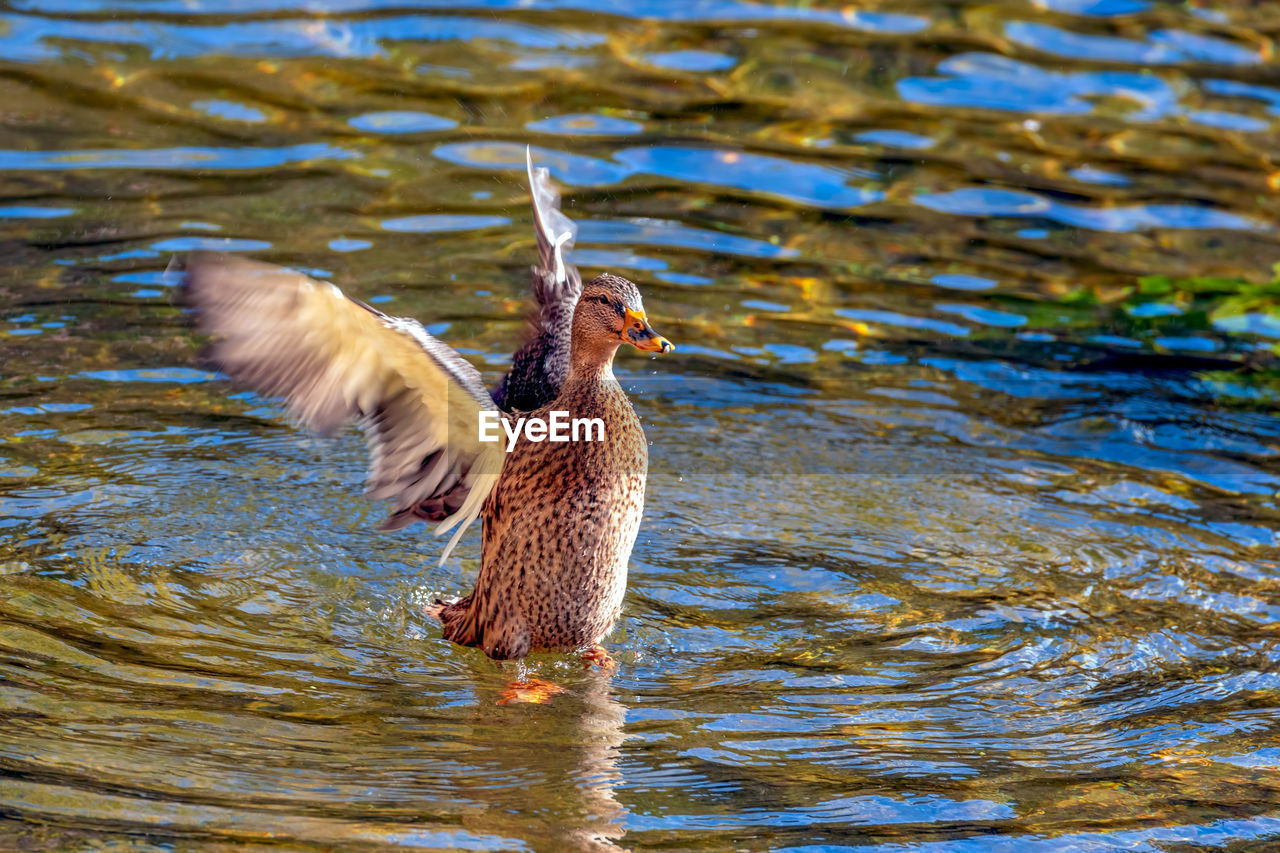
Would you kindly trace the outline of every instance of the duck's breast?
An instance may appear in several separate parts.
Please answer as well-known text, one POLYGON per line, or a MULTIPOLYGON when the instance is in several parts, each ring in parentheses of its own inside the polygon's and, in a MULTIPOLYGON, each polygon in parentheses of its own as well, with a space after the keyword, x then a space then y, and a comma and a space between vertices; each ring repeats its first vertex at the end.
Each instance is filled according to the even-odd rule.
POLYGON ((552 411, 565 411, 568 419, 599 419, 600 425, 579 428, 577 440, 532 442, 522 435, 508 457, 502 479, 492 495, 484 532, 483 579, 502 590, 500 597, 521 611, 530 630, 532 648, 571 649, 598 642, 611 628, 620 611, 625 590, 627 563, 642 517, 647 466, 647 446, 641 424, 619 387, 614 393, 559 400, 533 415, 550 419, 552 411))

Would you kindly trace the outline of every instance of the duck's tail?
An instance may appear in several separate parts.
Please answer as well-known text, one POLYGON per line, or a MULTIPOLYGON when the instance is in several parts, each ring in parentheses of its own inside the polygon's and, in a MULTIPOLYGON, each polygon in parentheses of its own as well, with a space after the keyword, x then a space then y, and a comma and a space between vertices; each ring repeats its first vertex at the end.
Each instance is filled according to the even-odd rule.
POLYGON ((472 608, 474 593, 454 602, 445 602, 438 599, 432 604, 422 608, 427 616, 440 620, 443 627, 443 637, 457 644, 468 646, 479 646, 483 638, 472 608))
POLYGON ((452 602, 446 602, 437 598, 433 603, 423 607, 423 612, 430 617, 438 619, 447 627, 456 621, 469 610, 474 595, 470 595, 452 602))
POLYGON ((477 600, 477 593, 473 593, 455 602, 447 603, 438 600, 433 604, 425 607, 424 612, 443 623, 443 638, 460 645, 477 647, 496 660, 520 659, 527 655, 530 649, 529 639, 523 620, 513 618, 510 613, 505 614, 505 619, 495 621, 491 613, 487 617, 481 611, 486 609, 477 600))
POLYGON ((526 148, 526 160, 539 262, 532 266, 536 311, 531 318, 534 334, 513 357, 511 368, 494 390, 493 399, 501 409, 530 411, 552 402, 569 373, 572 317, 582 290, 582 280, 577 268, 565 260, 565 254, 573 245, 577 227, 559 208, 560 198, 547 169, 533 167, 531 149, 526 148))
POLYGON ((560 195, 550 178, 549 170, 543 167, 533 168, 531 149, 526 147, 526 159, 539 257, 539 264, 534 266, 534 294, 539 307, 539 317, 542 331, 552 333, 568 321, 581 293, 582 281, 577 268, 565 260, 565 253, 572 248, 577 232, 577 225, 560 210, 560 195))

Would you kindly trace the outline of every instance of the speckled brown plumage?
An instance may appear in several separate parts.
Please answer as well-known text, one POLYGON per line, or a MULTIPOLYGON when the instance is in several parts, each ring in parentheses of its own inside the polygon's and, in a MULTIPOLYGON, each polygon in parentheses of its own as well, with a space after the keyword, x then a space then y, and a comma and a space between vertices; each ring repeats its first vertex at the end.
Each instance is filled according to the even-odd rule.
POLYGON ((510 474, 501 479, 485 505, 481 570, 474 591, 459 602, 443 606, 439 614, 447 640, 482 648, 490 656, 501 659, 519 658, 534 650, 570 651, 598 643, 611 629, 620 612, 626 584, 627 563, 643 513, 647 452, 641 425, 615 382, 612 390, 592 390, 556 401, 579 416, 606 417, 606 441, 590 445, 521 442, 508 459, 510 474))
POLYGON ((642 516, 648 460, 647 445, 638 417, 611 371, 612 351, 606 361, 578 360, 556 399, 532 414, 545 417, 553 410, 569 411, 570 417, 599 418, 604 422, 604 441, 562 443, 519 441, 507 459, 503 474, 485 505, 481 570, 473 594, 439 609, 445 637, 461 644, 478 646, 495 659, 519 658, 534 650, 568 651, 596 644, 608 633, 619 615, 626 584, 627 563, 642 516))
POLYGON ((395 510, 385 526, 398 528, 418 519, 440 521, 439 533, 458 526, 445 557, 472 519, 482 519, 482 567, 471 595, 427 609, 441 620, 446 638, 501 659, 521 658, 531 651, 572 651, 597 644, 612 628, 622 607, 628 560, 642 516, 647 468, 647 444, 637 416, 611 371, 614 355, 623 342, 656 353, 673 349, 647 322, 637 286, 623 278, 605 273, 584 284, 562 253, 572 242, 574 226, 559 210, 546 171, 529 168, 540 263, 534 267, 535 334, 491 398, 468 363, 414 320, 390 317, 345 297, 333 286, 281 268, 224 255, 200 254, 189 259, 184 291, 210 341, 205 359, 245 386, 283 398, 302 423, 323 433, 350 419, 364 426, 373 459, 368 487, 371 495, 394 498, 395 510), (599 418, 605 427, 600 441, 533 442, 521 435, 511 452, 478 438, 478 413, 500 407, 507 413, 528 407, 522 416, 546 418, 560 410, 572 418, 599 418))

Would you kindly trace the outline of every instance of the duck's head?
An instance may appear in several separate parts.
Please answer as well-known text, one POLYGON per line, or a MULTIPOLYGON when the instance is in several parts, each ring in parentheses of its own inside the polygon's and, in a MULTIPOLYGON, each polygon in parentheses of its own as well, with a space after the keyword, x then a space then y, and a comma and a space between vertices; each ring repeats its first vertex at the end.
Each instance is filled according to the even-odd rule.
POLYGON ((627 343, 641 350, 658 353, 666 353, 674 350, 674 345, 656 332, 648 322, 638 289, 634 283, 622 277, 604 273, 585 283, 573 315, 573 336, 574 346, 597 352, 607 352, 610 358, 621 343, 627 343))

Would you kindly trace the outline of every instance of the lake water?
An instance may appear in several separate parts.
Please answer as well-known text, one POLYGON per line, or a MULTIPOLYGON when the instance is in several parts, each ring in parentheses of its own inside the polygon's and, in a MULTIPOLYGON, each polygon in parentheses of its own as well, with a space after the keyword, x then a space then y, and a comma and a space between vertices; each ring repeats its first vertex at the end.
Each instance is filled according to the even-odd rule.
POLYGON ((1142 275, 1270 278, 1280 255, 1280 86, 1277 9, 1243 1, 1075 0, 769 4, 751 0, 282 2, 278 0, 8 0, 0 15, 0 849, 97 851, 364 850, 1128 851, 1264 850, 1280 844, 1280 431, 1274 351, 1280 320, 1262 308, 1223 313, 1135 289, 1142 275), (232 389, 195 362, 197 344, 162 272, 173 256, 202 246, 237 251, 325 276, 389 313, 416 316, 496 381, 521 338, 533 244, 523 166, 525 144, 565 188, 565 210, 581 224, 575 262, 638 280, 653 324, 679 348, 662 359, 622 352, 616 366, 652 441, 648 504, 608 676, 556 655, 533 661, 537 674, 566 688, 547 705, 498 705, 513 670, 443 641, 420 605, 470 590, 480 554, 473 532, 444 566, 426 528, 376 532, 386 509, 361 497, 365 452, 356 431, 322 442, 293 429, 277 403, 232 389))

